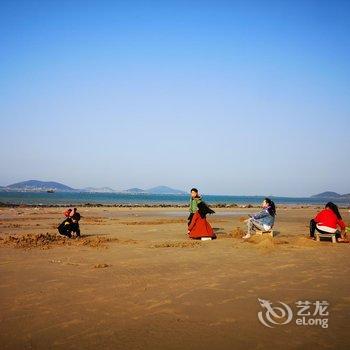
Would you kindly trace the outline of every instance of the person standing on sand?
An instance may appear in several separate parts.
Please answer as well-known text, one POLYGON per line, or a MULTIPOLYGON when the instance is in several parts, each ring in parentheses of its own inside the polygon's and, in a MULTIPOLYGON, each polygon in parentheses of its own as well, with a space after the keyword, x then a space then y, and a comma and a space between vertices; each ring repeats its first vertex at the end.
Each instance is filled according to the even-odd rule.
POLYGON ((328 202, 323 210, 318 213, 315 218, 310 221, 310 238, 314 240, 314 235, 316 230, 322 234, 335 234, 336 236, 337 242, 342 243, 350 243, 346 238, 346 234, 345 232, 346 226, 344 222, 337 206, 333 202, 328 202), (338 229, 339 226, 340 232, 338 229))
POLYGON ((202 199, 199 194, 198 189, 194 188, 192 188, 190 192, 190 198, 189 211, 190 213, 188 219, 188 226, 190 225, 193 217, 196 212, 197 212, 198 208, 198 202, 199 204, 202 200, 202 199))
POLYGON ((206 215, 216 213, 208 207, 204 201, 200 201, 197 205, 197 210, 194 214, 190 223, 188 227, 188 234, 190 238, 195 239, 208 238, 215 239, 216 236, 211 226, 206 219, 206 215))
POLYGON ((247 234, 242 239, 247 239, 251 237, 252 231, 256 229, 264 231, 268 231, 272 229, 275 221, 276 211, 275 203, 269 198, 265 198, 262 204, 262 211, 256 214, 252 215, 249 219, 245 220, 248 229, 247 234))
POLYGON ((72 228, 72 232, 75 232, 78 238, 79 236, 80 238, 80 229, 79 222, 81 218, 81 216, 79 212, 78 213, 77 208, 74 208, 71 215, 72 222, 71 226, 72 228))

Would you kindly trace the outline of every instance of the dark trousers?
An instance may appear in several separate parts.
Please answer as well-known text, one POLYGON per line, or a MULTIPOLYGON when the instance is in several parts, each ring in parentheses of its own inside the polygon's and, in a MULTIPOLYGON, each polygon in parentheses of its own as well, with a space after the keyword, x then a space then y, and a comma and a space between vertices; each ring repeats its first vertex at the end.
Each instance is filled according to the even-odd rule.
MULTIPOLYGON (((322 234, 329 234, 329 232, 326 232, 321 230, 317 228, 317 224, 315 220, 313 218, 310 222, 310 237, 313 238, 315 234, 315 230, 316 231, 322 234)), ((340 238, 341 236, 338 230, 335 232, 336 238, 340 238)))
POLYGON ((190 213, 188 219, 188 227, 191 223, 192 219, 194 215, 194 213, 190 213))
POLYGON ((71 224, 72 228, 72 231, 76 233, 77 236, 80 236, 80 227, 78 222, 75 222, 71 224))

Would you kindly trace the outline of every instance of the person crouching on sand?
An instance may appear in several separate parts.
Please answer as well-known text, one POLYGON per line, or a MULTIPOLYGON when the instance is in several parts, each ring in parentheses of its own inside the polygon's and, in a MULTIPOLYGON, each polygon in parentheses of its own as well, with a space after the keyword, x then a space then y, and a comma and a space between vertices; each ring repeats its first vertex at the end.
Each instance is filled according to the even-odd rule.
POLYGON ((70 238, 73 236, 71 234, 72 230, 72 225, 73 221, 71 217, 72 213, 72 208, 71 210, 70 208, 63 212, 65 218, 64 220, 57 228, 60 234, 70 238))
POLYGON ((197 204, 197 210, 194 214, 190 223, 188 227, 188 234, 190 238, 195 239, 201 239, 202 237, 206 237, 214 239, 217 238, 211 226, 206 219, 206 215, 216 213, 207 206, 205 202, 201 201, 197 204))
POLYGON ((248 227, 247 234, 242 238, 247 239, 251 237, 252 231, 257 229, 263 231, 267 231, 271 230, 273 226, 275 221, 276 211, 275 203, 269 198, 265 198, 262 204, 262 210, 258 213, 253 215, 245 221, 247 224, 247 229, 248 227))
POLYGON ((350 243, 346 238, 345 230, 346 226, 342 218, 338 208, 334 203, 330 202, 326 204, 325 208, 317 214, 315 218, 310 221, 310 238, 314 239, 316 229, 320 234, 335 234, 336 238, 339 243, 350 243), (339 226, 340 230, 337 230, 339 226))
POLYGON ((190 213, 188 219, 188 227, 191 223, 191 221, 195 213, 197 212, 198 208, 198 202, 199 204, 202 200, 197 189, 196 188, 192 188, 190 192, 190 198, 189 211, 190 213))

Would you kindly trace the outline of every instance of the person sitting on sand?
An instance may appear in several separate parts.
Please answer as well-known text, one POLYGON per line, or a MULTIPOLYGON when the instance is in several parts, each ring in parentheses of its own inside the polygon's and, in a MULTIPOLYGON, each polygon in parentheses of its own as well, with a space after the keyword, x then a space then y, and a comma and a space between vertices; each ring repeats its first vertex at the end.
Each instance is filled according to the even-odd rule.
POLYGON ((188 227, 188 233, 190 238, 195 239, 199 239, 203 237, 206 237, 214 239, 217 238, 211 226, 206 219, 206 215, 216 213, 207 206, 205 202, 201 201, 197 203, 197 210, 194 214, 190 223, 188 227))
POLYGON ((317 214, 315 218, 310 221, 310 238, 314 239, 316 229, 320 234, 335 234, 336 238, 339 243, 348 243, 346 236, 345 230, 346 226, 342 218, 338 208, 334 203, 330 202, 326 204, 325 208, 317 214), (339 226, 340 232, 338 229, 339 226))
POLYGON ((265 198, 262 204, 262 211, 256 214, 251 215, 249 219, 245 220, 248 228, 247 234, 242 238, 247 239, 251 237, 252 231, 257 229, 263 231, 267 231, 271 230, 273 226, 275 221, 276 211, 275 203, 269 198, 265 198))
POLYGON ((193 217, 196 212, 197 212, 198 208, 198 202, 199 204, 202 200, 202 199, 199 194, 198 189, 194 188, 192 188, 190 192, 190 198, 189 211, 190 213, 188 219, 188 226, 190 225, 193 217))

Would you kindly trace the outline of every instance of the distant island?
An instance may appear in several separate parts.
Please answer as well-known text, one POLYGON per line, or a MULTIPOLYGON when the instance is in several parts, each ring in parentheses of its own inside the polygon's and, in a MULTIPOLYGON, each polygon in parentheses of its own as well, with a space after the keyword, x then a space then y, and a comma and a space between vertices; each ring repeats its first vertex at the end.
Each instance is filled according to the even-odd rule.
POLYGON ((173 189, 167 186, 159 186, 146 190, 147 193, 154 194, 176 194, 178 195, 183 194, 181 195, 188 193, 186 192, 181 190, 175 189, 173 189))
POLYGON ((350 193, 348 194, 344 194, 342 195, 335 192, 327 191, 326 192, 322 192, 322 193, 311 196, 310 198, 322 199, 337 200, 343 199, 347 200, 350 199, 350 193))
POLYGON ((123 193, 132 194, 143 194, 148 193, 144 190, 139 188, 132 188, 122 191, 123 193))
POLYGON ((46 182, 37 180, 29 180, 27 181, 12 184, 1 188, 1 190, 5 191, 34 192, 42 192, 50 190, 60 192, 73 192, 76 190, 66 185, 56 182, 50 181, 46 182))
POLYGON ((80 192, 97 193, 111 193, 116 192, 116 191, 109 187, 102 187, 98 188, 92 187, 87 187, 85 188, 80 190, 76 190, 80 192))
POLYGON ((132 188, 122 191, 122 193, 133 194, 164 194, 182 195, 186 194, 186 192, 181 190, 171 188, 167 186, 157 186, 146 190, 138 188, 132 188))
MULTIPOLYGON (((46 192, 51 193, 58 192, 101 193, 113 193, 137 195, 147 195, 151 194, 166 195, 184 195, 188 192, 162 185, 147 189, 143 189, 135 187, 119 191, 109 187, 88 187, 80 189, 73 188, 64 184, 58 182, 52 181, 29 180, 27 181, 20 182, 5 186, 0 186, 0 192, 46 192)), ((341 194, 331 191, 327 191, 314 195, 310 196, 310 198, 316 199, 340 201, 345 200, 350 200, 350 193, 346 194, 341 194)))
POLYGON ((52 181, 29 180, 27 181, 20 182, 5 186, 0 186, 0 191, 5 192, 47 192, 51 193, 56 192, 74 192, 97 193, 114 193, 137 194, 160 194, 183 195, 187 192, 180 190, 176 189, 166 186, 159 186, 148 189, 132 188, 122 191, 117 191, 109 187, 102 187, 98 188, 92 187, 88 187, 81 189, 76 189, 61 183, 52 181))

